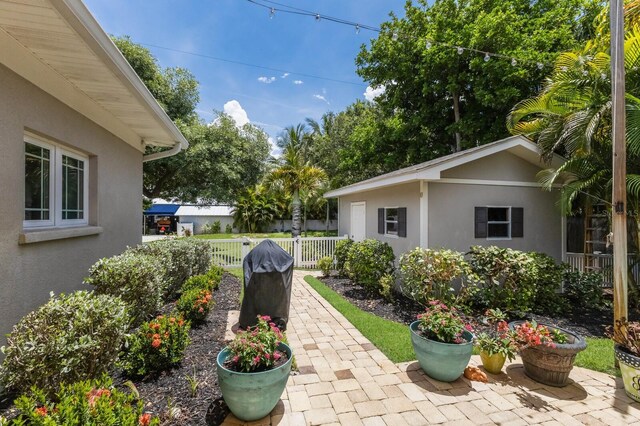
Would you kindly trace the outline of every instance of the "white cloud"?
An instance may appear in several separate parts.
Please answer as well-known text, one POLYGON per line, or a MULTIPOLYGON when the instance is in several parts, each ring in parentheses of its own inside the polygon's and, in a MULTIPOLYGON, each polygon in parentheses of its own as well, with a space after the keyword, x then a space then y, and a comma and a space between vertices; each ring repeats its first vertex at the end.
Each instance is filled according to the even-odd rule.
POLYGON ((237 100, 231 100, 224 104, 223 112, 228 115, 235 121, 237 127, 241 127, 250 122, 250 121, 246 112, 237 100))
POLYGON ((282 79, 283 77, 283 79, 288 77, 290 74, 291 73, 285 72, 281 77, 282 79))
POLYGON ((270 155, 276 158, 280 157, 282 154, 282 150, 275 143, 274 138, 270 137, 269 136, 268 141, 270 145, 270 155))
POLYGON ((365 99, 371 102, 375 101, 375 97, 376 98, 381 95, 385 92, 386 88, 384 85, 383 85, 373 88, 370 86, 367 87, 365 93, 364 91, 364 95, 365 99))
POLYGON ((293 84, 298 85, 302 85, 304 82, 301 80, 295 80, 294 79, 293 84))
POLYGON ((262 76, 258 78, 258 80, 259 82, 267 84, 270 84, 276 80, 276 77, 270 77, 262 76))
POLYGON ((318 94, 314 94, 313 97, 317 99, 321 100, 327 103, 327 105, 330 105, 329 101, 325 98, 325 96, 318 94))

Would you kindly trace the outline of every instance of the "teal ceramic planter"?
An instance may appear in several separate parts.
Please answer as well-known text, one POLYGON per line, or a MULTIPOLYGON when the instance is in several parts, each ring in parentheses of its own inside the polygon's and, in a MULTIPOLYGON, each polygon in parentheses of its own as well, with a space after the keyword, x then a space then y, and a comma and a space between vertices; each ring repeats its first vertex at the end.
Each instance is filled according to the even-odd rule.
POLYGON ((272 370, 255 373, 241 373, 226 369, 223 364, 230 354, 227 346, 217 355, 217 368, 218 380, 224 400, 233 414, 241 420, 252 421, 260 419, 268 415, 277 404, 286 386, 291 369, 292 351, 286 344, 281 343, 278 350, 287 354, 288 360, 284 365, 272 370))
POLYGON ((421 336, 418 329, 419 321, 414 321, 410 326, 411 337, 414 350, 421 367, 426 374, 434 379, 445 382, 451 382, 456 380, 462 375, 470 360, 473 348, 473 335, 467 331, 464 332, 463 337, 468 343, 456 344, 450 344, 442 343, 427 339, 421 336))

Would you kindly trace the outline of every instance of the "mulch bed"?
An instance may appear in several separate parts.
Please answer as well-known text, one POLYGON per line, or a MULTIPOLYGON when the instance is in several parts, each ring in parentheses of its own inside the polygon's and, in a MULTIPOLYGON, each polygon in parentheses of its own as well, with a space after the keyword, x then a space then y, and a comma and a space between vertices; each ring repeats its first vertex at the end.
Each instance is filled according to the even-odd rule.
MULTIPOLYGON (((366 290, 361 286, 355 284, 346 278, 330 276, 318 278, 326 285, 347 299, 351 303, 362 310, 386 319, 402 323, 409 324, 415 320, 417 315, 425 310, 421 305, 401 294, 395 293, 393 302, 387 301, 378 294, 366 290)), ((554 317, 532 314, 514 315, 508 320, 532 319, 572 331, 584 337, 605 337, 606 327, 612 324, 613 313, 611 309, 599 311, 586 311, 570 312, 564 317, 554 317)))
MULTIPOLYGON (((239 310, 239 296, 241 288, 240 280, 229 273, 225 273, 217 290, 212 294, 216 303, 204 324, 196 328, 192 328, 189 333, 191 342, 186 349, 184 358, 180 366, 170 371, 164 372, 157 377, 133 381, 145 405, 145 410, 160 416, 162 425, 218 425, 223 422, 229 411, 223 400, 217 381, 216 364, 216 356, 225 345, 224 338, 229 310, 239 310), (191 389, 187 376, 195 376, 198 383, 196 396, 192 396, 191 389)), ((18 414, 12 403, 14 395, 0 401, 0 415, 12 418, 18 414)), ((114 376, 114 385, 126 389, 125 382, 129 379, 118 372, 114 376)), ((173 307, 172 302, 162 309, 162 313, 169 313, 173 307)))

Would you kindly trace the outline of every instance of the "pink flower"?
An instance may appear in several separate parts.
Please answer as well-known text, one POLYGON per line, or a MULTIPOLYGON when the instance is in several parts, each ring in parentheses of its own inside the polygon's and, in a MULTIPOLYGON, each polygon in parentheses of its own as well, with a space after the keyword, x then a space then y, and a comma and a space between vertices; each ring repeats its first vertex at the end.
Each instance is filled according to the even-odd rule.
POLYGON ((271 320, 271 317, 267 315, 264 315, 259 317, 262 320, 267 321, 267 322, 271 320))
POLYGON ((473 330, 472 326, 471 325, 467 323, 466 325, 465 323, 465 329, 470 332, 474 331, 473 330))
POLYGON ((254 364, 256 364, 260 363, 260 356, 258 355, 254 358, 253 362, 254 360, 254 364))
POLYGON ((271 358, 271 356, 268 352, 266 355, 265 353, 265 358, 268 360, 272 359, 271 358))
POLYGON ((237 355, 233 357, 233 361, 234 363, 238 363, 239 359, 240 359, 239 356, 237 356, 237 355))
POLYGON ((282 357, 281 356, 280 352, 276 351, 273 356, 274 358, 274 360, 278 360, 282 357))

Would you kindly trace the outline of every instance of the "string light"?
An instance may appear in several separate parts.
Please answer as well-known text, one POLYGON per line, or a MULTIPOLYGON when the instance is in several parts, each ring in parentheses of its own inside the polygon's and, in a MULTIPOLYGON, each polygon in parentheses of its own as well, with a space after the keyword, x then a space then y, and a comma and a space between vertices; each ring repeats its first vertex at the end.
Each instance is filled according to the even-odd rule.
MULTIPOLYGON (((314 17, 316 21, 323 20, 354 27, 357 35, 363 29, 378 33, 383 31, 379 28, 350 21, 345 19, 326 15, 320 15, 319 13, 276 2, 273 0, 246 0, 254 5, 266 8, 270 10, 270 19, 274 16, 276 11, 303 16, 307 16, 314 17)), ((489 52, 473 48, 461 46, 455 46, 429 39, 425 43, 425 47, 428 51, 435 45, 455 49, 459 55, 462 55, 465 51, 483 55, 484 62, 488 62, 492 57, 509 61, 514 68, 520 64, 536 66, 539 71, 545 67, 545 63, 526 60, 521 60, 510 56, 497 53, 489 52)), ((395 30, 391 35, 391 39, 395 42, 400 38, 395 30)))

